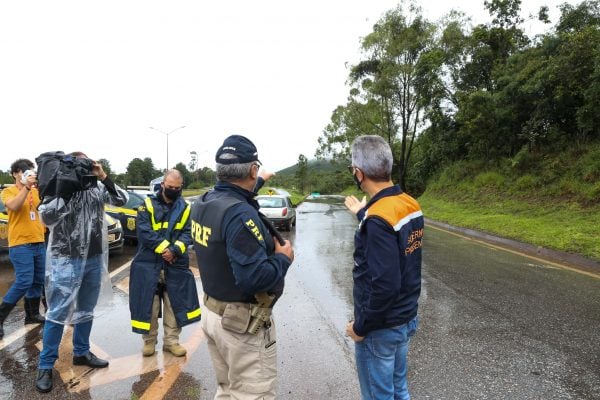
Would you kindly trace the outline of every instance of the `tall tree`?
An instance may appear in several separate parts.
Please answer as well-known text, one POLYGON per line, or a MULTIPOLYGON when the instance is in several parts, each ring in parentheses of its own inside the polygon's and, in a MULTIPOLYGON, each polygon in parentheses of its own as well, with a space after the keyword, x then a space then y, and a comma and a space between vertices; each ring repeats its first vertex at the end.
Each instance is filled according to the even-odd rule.
POLYGON ((148 185, 152 179, 156 178, 162 174, 162 172, 156 169, 151 158, 147 157, 143 159, 135 158, 128 164, 127 168, 128 184, 133 185, 148 185))
POLYGON ((174 166, 174 169, 177 169, 182 175, 184 182, 184 187, 187 187, 193 182, 194 178, 193 173, 189 171, 184 163, 180 162, 174 166))
POLYGON ((307 186, 308 165, 308 161, 306 157, 301 153, 298 158, 297 168, 295 173, 296 179, 298 183, 298 186, 301 192, 304 193, 307 186))
POLYGON ((425 122, 425 113, 433 101, 431 87, 427 84, 435 73, 431 68, 440 69, 441 63, 432 62, 431 55, 435 48, 437 26, 424 18, 420 8, 413 2, 406 2, 385 14, 375 25, 372 32, 363 39, 362 48, 365 58, 351 68, 349 83, 353 86, 347 106, 336 109, 329 125, 320 141, 320 155, 327 152, 336 138, 342 143, 347 155, 348 143, 359 134, 373 133, 384 137, 392 148, 400 184, 404 187, 407 170, 415 138, 425 122))
POLYGON ((112 176, 112 171, 110 163, 107 159, 103 158, 101 158, 97 160, 98 163, 102 165, 103 169, 106 173, 108 175, 112 176))

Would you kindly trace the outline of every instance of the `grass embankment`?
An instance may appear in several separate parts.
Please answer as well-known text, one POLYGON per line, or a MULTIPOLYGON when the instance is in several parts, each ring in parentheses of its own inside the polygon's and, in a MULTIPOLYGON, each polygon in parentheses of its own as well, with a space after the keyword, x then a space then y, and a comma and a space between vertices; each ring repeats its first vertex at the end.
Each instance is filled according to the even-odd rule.
POLYGON ((447 168, 428 184, 426 192, 418 198, 427 218, 455 225, 475 229, 544 247, 583 255, 600 261, 600 145, 594 145, 582 150, 576 150, 550 155, 535 155, 523 152, 514 157, 492 165, 481 162, 459 162, 447 168))

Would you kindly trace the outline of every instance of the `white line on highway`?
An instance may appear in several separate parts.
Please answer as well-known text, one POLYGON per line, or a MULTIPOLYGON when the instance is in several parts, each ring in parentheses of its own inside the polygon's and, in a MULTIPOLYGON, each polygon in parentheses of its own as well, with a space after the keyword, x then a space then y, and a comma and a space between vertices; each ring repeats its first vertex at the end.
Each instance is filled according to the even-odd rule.
MULTIPOLYGON (((34 329, 39 326, 36 324, 28 324, 9 335, 4 337, 0 342, 0 350, 4 350, 3 349, 22 337, 30 331, 34 329)), ((131 262, 130 260, 118 268, 113 271, 109 274, 111 278, 115 276, 130 266, 131 262)))
POLYGON ((0 350, 4 350, 3 349, 22 337, 30 331, 40 326, 38 324, 28 324, 9 335, 4 337, 0 342, 0 350))
POLYGON ((109 274, 111 278, 118 274, 122 271, 129 267, 131 264, 131 260, 130 260, 118 268, 113 271, 109 274))

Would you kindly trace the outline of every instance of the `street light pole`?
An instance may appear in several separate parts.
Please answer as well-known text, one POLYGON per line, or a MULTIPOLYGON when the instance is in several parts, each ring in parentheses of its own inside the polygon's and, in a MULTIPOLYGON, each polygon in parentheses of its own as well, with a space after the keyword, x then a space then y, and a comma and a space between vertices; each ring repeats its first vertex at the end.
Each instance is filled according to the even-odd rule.
POLYGON ((148 128, 159 132, 165 135, 166 137, 166 145, 167 143, 166 149, 166 153, 167 163, 166 170, 170 169, 169 168, 169 135, 170 135, 178 130, 185 128, 185 126, 181 126, 169 132, 168 133, 161 130, 153 127, 148 128))

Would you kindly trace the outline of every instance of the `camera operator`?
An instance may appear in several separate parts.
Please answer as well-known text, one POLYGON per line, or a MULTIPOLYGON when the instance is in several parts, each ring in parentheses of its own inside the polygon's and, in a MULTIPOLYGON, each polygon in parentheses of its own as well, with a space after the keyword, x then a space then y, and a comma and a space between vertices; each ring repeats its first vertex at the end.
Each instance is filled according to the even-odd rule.
POLYGON ((40 300, 43 288, 46 251, 44 241, 44 232, 45 228, 40 219, 37 209, 40 202, 38 191, 35 186, 36 180, 35 165, 28 159, 18 159, 11 166, 11 174, 15 181, 15 186, 4 189, 1 193, 2 200, 8 211, 8 234, 9 256, 15 272, 15 281, 6 294, 0 307, 0 339, 4 336, 3 325, 4 321, 19 300, 24 296, 25 318, 25 324, 35 323, 43 324, 45 320, 39 313, 40 300))
MULTIPOLYGON (((62 192, 60 184, 53 196, 45 196, 39 208, 41 218, 50 230, 46 274, 46 295, 48 306, 43 337, 43 348, 40 356, 36 387, 39 392, 49 392, 52 388, 52 369, 58 357, 58 351, 65 323, 74 325, 73 342, 73 365, 85 365, 92 368, 103 368, 108 366, 108 361, 97 358, 90 350, 89 340, 95 308, 101 293, 106 290, 108 296, 112 292, 107 268, 108 264, 107 224, 104 218, 104 204, 109 203, 118 206, 124 205, 128 199, 127 193, 113 183, 104 171, 101 165, 89 159, 84 153, 75 152, 63 158, 59 164, 74 166, 77 170, 77 177, 81 182, 74 191, 62 192)), ((56 171, 44 171, 43 163, 38 162, 41 177, 51 175, 56 171)), ((40 189, 44 183, 40 178, 40 189)))

